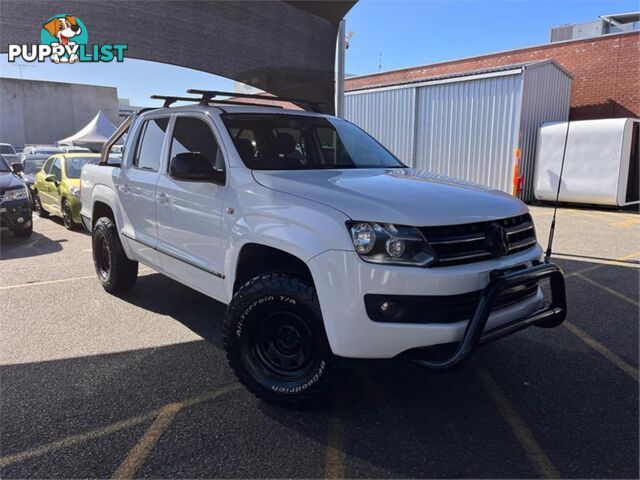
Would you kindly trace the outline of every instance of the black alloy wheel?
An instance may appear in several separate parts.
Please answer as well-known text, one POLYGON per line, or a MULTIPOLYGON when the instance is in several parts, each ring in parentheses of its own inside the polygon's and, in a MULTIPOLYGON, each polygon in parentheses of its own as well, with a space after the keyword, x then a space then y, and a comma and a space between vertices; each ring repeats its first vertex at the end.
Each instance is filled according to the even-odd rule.
POLYGON ((73 220, 71 208, 69 204, 66 200, 63 200, 61 206, 63 221, 64 226, 69 230, 75 229, 75 224, 73 220))

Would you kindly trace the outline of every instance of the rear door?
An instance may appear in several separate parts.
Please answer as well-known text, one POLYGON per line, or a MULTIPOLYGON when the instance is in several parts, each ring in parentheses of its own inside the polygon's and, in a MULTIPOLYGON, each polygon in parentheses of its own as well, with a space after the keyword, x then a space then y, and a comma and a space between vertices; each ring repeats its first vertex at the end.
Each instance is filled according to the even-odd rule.
POLYGON ((225 170, 225 161, 213 126, 205 115, 194 114, 176 114, 169 149, 168 161, 160 174, 157 187, 157 216, 159 241, 158 245, 164 270, 189 285, 194 285, 202 291, 217 298, 224 298, 224 261, 227 235, 226 226, 222 219, 223 203, 227 189, 224 182, 216 183, 209 181, 188 181, 172 177, 169 172, 170 161, 175 155, 186 152, 196 152, 201 154, 218 170, 225 170))
POLYGON ((159 169, 165 155, 166 134, 169 121, 169 116, 149 116, 139 124, 133 133, 134 139, 132 143, 133 149, 122 164, 118 184, 118 195, 123 214, 122 234, 129 239, 131 246, 140 258, 154 265, 157 265, 157 252, 156 199, 156 187, 159 169))

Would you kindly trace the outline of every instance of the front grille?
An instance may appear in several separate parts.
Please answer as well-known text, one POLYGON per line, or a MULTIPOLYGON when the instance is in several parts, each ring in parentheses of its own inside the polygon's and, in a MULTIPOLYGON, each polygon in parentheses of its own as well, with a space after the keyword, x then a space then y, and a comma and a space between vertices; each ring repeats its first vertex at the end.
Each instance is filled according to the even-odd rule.
MULTIPOLYGON (((377 322, 392 323, 454 323, 459 321, 471 319, 479 302, 482 290, 462 294, 446 296, 418 296, 365 294, 365 306, 370 319, 377 322), (382 313, 379 305, 386 301, 394 302, 399 306, 398 313, 390 316, 382 313)), ((494 300, 493 311, 499 310, 533 297, 537 293, 538 285, 535 280, 526 284, 506 289, 494 300)))
POLYGON ((420 230, 438 255, 438 262, 433 267, 457 265, 477 262, 505 255, 494 250, 488 238, 489 233, 499 225, 506 231, 509 241, 507 256, 528 249, 536 244, 535 228, 531 217, 528 213, 514 217, 492 221, 467 224, 436 227, 422 227, 420 230))

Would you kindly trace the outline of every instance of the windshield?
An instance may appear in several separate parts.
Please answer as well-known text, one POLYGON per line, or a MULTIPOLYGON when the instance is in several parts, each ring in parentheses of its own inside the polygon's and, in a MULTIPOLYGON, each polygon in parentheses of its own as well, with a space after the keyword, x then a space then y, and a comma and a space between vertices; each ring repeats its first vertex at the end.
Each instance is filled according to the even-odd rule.
POLYGON ((228 114, 223 116, 224 122, 236 146, 238 153, 247 167, 257 170, 345 169, 350 168, 404 168, 403 164, 369 135, 351 123, 338 119, 276 114, 228 114))
POLYGON ((75 179, 80 178, 81 171, 82 167, 86 164, 96 164, 100 162, 100 157, 75 157, 73 158, 67 158, 65 162, 66 175, 68 178, 75 179))
POLYGON ((38 172, 46 161, 46 157, 39 159, 26 159, 23 161, 24 173, 27 174, 33 174, 38 172))
POLYGON ((3 173, 7 172, 11 172, 11 171, 8 165, 5 160, 1 155, 0 157, 0 172, 4 172, 3 173))
POLYGON ((12 146, 8 145, 0 145, 0 154, 15 154, 15 152, 12 146))

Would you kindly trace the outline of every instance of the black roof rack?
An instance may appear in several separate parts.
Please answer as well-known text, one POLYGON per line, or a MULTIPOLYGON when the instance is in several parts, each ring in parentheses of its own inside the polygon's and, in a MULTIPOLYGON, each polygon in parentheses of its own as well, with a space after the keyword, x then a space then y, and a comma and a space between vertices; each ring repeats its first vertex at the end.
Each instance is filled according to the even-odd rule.
MULTIPOLYGON (((205 105, 211 102, 216 97, 223 96, 228 97, 254 99, 273 101, 283 101, 305 105, 309 106, 312 111, 316 112, 320 112, 319 103, 312 101, 297 98, 283 97, 278 97, 260 94, 248 94, 232 92, 203 90, 199 89, 188 89, 187 93, 202 95, 200 103, 205 105)), ((229 102, 229 100, 225 100, 224 102, 229 102)))
POLYGON ((152 99, 164 100, 163 107, 168 107, 177 101, 194 102, 200 102, 201 98, 188 97, 174 96, 152 95, 149 97, 152 99))
MULTIPOLYGON (((284 108, 279 105, 266 105, 258 103, 246 102, 235 101, 229 100, 213 100, 213 99, 206 103, 203 103, 203 97, 192 97, 172 96, 154 95, 150 95, 152 99, 164 100, 163 107, 170 107, 174 103, 178 101, 191 102, 195 102, 203 104, 207 104, 214 103, 218 104, 239 105, 254 105, 267 107, 274 108, 284 108)), ((274 97, 266 97, 272 99, 274 97)))

